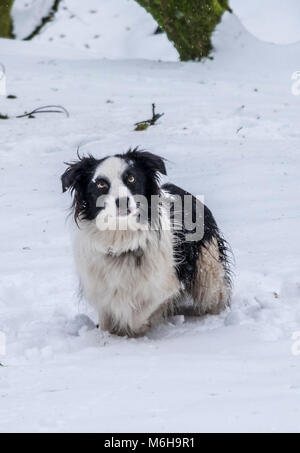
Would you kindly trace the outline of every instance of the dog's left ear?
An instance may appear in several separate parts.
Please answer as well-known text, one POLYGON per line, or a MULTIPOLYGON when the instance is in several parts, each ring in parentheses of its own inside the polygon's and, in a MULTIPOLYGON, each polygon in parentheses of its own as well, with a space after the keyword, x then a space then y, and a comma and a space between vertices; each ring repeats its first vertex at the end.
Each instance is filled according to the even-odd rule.
POLYGON ((64 173, 61 177, 62 185, 62 191, 64 192, 68 190, 68 189, 75 190, 82 184, 83 184, 86 178, 91 172, 95 165, 96 160, 91 156, 87 157, 82 157, 79 161, 71 163, 67 163, 68 167, 64 173))
POLYGON ((168 174, 167 173, 165 164, 163 158, 157 155, 151 153, 149 152, 143 151, 138 154, 142 155, 140 156, 146 164, 148 168, 154 172, 158 172, 164 175, 168 174))
POLYGON ((141 151, 137 148, 130 150, 126 153, 125 157, 132 159, 136 161, 150 172, 154 174, 160 173, 166 176, 167 172, 163 158, 159 156, 146 151, 141 151))

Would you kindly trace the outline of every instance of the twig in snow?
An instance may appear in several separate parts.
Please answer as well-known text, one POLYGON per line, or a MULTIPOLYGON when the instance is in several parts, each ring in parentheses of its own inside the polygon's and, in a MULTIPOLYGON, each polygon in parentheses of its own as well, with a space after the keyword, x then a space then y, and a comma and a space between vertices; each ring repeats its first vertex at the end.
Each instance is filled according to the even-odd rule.
MULTIPOLYGON (((25 112, 25 113, 21 115, 13 116, 12 118, 24 118, 26 117, 31 118, 35 118, 34 114, 45 113, 62 113, 66 115, 66 117, 70 117, 68 110, 62 106, 58 105, 46 105, 48 106, 44 106, 37 108, 30 112, 25 112)), ((0 114, 0 119, 10 119, 11 117, 5 114, 0 114)))
POLYGON ((153 102, 152 107, 152 118, 150 119, 135 123, 135 130, 138 131, 144 130, 151 126, 155 125, 155 124, 158 120, 160 118, 164 115, 164 113, 160 114, 159 113, 155 113, 155 105, 153 102))
POLYGON ((36 114, 43 113, 63 113, 68 117, 70 116, 68 111, 67 110, 67 109, 62 106, 58 105, 46 105, 48 106, 44 106, 37 108, 30 112, 25 112, 24 114, 16 116, 16 118, 25 118, 23 117, 34 118, 35 113, 36 114))

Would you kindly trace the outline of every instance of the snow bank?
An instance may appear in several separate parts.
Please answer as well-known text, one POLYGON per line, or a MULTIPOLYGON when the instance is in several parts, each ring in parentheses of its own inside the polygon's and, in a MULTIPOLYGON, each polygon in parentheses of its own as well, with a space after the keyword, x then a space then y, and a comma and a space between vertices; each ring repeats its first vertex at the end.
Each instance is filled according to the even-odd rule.
POLYGON ((243 0, 230 0, 230 5, 234 12, 239 18, 246 29, 259 39, 278 44, 288 44, 300 41, 300 5, 298 0, 286 0, 283 2, 280 0, 254 0, 247 2, 243 0))
MULTIPOLYGON (((179 58, 177 52, 164 34, 154 34, 157 26, 151 15, 149 14, 133 0, 74 0, 64 0, 60 4, 55 20, 47 24, 40 34, 34 38, 35 41, 46 44, 51 43, 64 48, 66 52, 75 49, 86 52, 89 57, 93 55, 100 57, 116 59, 121 58, 131 58, 156 59, 175 61, 179 58)), ((53 1, 49 0, 15 0, 13 11, 14 29, 17 38, 22 39, 30 34, 39 23, 39 18, 44 16, 53 1)))

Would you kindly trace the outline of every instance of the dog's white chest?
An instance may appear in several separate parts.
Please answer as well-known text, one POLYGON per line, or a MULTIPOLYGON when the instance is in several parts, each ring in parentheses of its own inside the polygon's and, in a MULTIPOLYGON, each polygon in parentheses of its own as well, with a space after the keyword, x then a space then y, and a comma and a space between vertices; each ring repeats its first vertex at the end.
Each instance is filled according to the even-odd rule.
POLYGON ((143 324, 163 303, 177 294, 179 290, 179 283, 177 278, 174 264, 172 238, 169 232, 165 232, 160 241, 149 241, 148 246, 141 251, 124 253, 119 256, 106 254, 91 247, 86 235, 80 234, 77 238, 74 249, 76 263, 85 297, 97 310, 102 317, 110 317, 120 326, 137 329, 139 324, 143 324))

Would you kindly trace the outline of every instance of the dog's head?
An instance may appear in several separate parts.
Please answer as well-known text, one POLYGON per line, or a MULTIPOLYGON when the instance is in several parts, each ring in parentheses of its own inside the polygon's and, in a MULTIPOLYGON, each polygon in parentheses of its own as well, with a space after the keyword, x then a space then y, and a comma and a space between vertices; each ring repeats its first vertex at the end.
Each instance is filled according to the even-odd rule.
POLYGON ((137 148, 126 153, 104 158, 99 160, 90 155, 82 158, 75 162, 68 164, 68 168, 62 176, 62 184, 63 192, 69 189, 73 195, 73 207, 75 220, 95 220, 99 229, 106 229, 111 220, 120 222, 125 219, 128 226, 128 220, 135 219, 142 214, 149 220, 151 201, 151 196, 159 194, 159 174, 167 175, 164 160, 160 157, 148 152, 140 151, 137 148), (145 200, 145 204, 140 200, 145 200))

